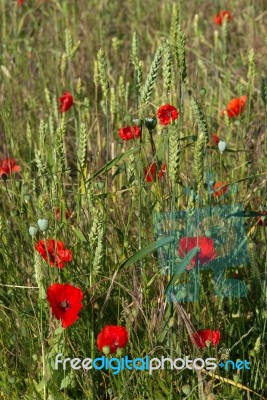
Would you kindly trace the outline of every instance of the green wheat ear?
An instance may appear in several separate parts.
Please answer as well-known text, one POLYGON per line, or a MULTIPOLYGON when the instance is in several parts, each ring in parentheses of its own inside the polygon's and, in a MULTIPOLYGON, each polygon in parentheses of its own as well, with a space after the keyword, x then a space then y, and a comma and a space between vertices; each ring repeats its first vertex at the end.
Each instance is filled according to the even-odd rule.
POLYGON ((151 96, 153 87, 154 87, 159 67, 162 57, 163 50, 163 46, 161 45, 157 50, 154 59, 152 63, 145 83, 141 94, 141 101, 144 106, 145 106, 149 103, 151 96))
POLYGON ((42 158, 41 152, 39 150, 35 149, 35 162, 37 166, 38 172, 38 176, 40 177, 43 184, 43 185, 47 187, 48 185, 49 176, 48 173, 45 163, 42 158))
POLYGON ((209 139, 208 128, 208 126, 207 121, 205 116, 201 109, 201 107, 197 99, 193 98, 192 101, 192 107, 197 121, 198 127, 198 131, 204 135, 205 141, 205 145, 206 147, 209 139))
POLYGON ((256 72, 256 67, 255 54, 253 49, 252 48, 249 54, 248 61, 248 73, 247 78, 248 76, 248 82, 249 90, 252 90, 254 83, 256 72))
POLYGON ((79 168, 83 171, 85 169, 86 165, 86 161, 87 145, 87 141, 86 126, 84 122, 82 122, 80 126, 79 142, 78 155, 78 159, 79 163, 78 168, 79 168))
POLYGON ((117 109, 117 99, 115 89, 114 87, 111 87, 110 92, 110 112, 111 122, 114 123, 116 117, 117 109))
POLYGON ((267 79, 264 77, 262 77, 261 80, 261 97, 263 102, 266 107, 267 105, 267 79))
POLYGON ((131 58, 134 65, 137 61, 138 63, 139 56, 138 58, 139 49, 139 45, 137 35, 135 31, 133 33, 132 41, 131 54, 131 58))
POLYGON ((73 54, 73 41, 71 33, 69 29, 66 29, 65 32, 65 45, 66 55, 69 62, 72 58, 73 54))
POLYGON ((198 136, 197 141, 195 146, 194 159, 194 164, 193 169, 194 167, 194 173, 197 185, 197 190, 199 191, 201 186, 203 182, 204 172, 204 162, 206 150, 206 140, 204 135, 202 131, 198 136))
POLYGON ((42 270, 42 262, 40 257, 38 253, 35 250, 34 257, 34 273, 37 285, 39 289, 39 298, 41 299, 45 299, 46 297, 46 295, 43 282, 44 278, 44 276, 42 270))
POLYGON ((164 47, 163 60, 163 87, 166 95, 166 99, 168 96, 170 91, 172 80, 172 56, 171 49, 169 43, 166 43, 164 47))
POLYGON ((4 221, 2 217, 1 216, 0 214, 0 235, 2 238, 4 231, 4 221))
POLYGON ((169 140, 169 174, 172 185, 175 185, 179 180, 180 171, 181 153, 180 142, 179 137, 179 133, 178 129, 176 125, 171 125, 169 128, 170 133, 169 140))
POLYGON ((66 168, 66 158, 64 146, 64 140, 66 129, 66 122, 64 114, 61 120, 60 125, 57 129, 56 134, 56 143, 55 147, 56 157, 56 162, 57 168, 60 172, 64 172, 66 168))
POLYGON ((88 240, 89 240, 90 247, 92 250, 96 248, 98 237, 101 231, 103 223, 103 215, 101 211, 93 207, 91 210, 91 212, 93 220, 92 226, 90 231, 88 240))
POLYGON ((106 57, 105 53, 102 48, 98 51, 97 55, 97 59, 99 76, 101 87, 105 98, 106 96, 106 99, 109 93, 109 81, 107 72, 108 68, 106 57))
POLYGON ((181 31, 181 27, 179 25, 177 32, 176 54, 179 69, 181 81, 185 84, 186 83, 187 73, 186 63, 185 50, 186 37, 184 32, 181 31))
POLYGON ((180 21, 179 17, 179 13, 177 8, 175 4, 173 4, 171 22, 170 34, 171 44, 174 45, 175 45, 177 41, 177 33, 180 21))
POLYGON ((101 226, 100 230, 98 234, 97 243, 95 251, 95 256, 93 262, 93 268, 92 272, 93 276, 96 276, 99 272, 101 268, 105 252, 104 251, 104 239, 105 233, 103 224, 101 224, 101 226))
POLYGON ((136 88, 136 92, 138 96, 140 96, 142 91, 142 81, 143 77, 142 70, 142 62, 140 61, 134 66, 135 70, 136 88))

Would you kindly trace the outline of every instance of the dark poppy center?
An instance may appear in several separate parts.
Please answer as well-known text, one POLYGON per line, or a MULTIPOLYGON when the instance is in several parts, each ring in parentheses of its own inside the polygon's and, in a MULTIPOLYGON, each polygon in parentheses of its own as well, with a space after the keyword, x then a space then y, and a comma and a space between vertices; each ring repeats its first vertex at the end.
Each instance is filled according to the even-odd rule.
POLYGON ((64 311, 68 310, 71 306, 69 301, 67 300, 63 300, 63 301, 59 303, 59 307, 60 307, 62 311, 64 311))

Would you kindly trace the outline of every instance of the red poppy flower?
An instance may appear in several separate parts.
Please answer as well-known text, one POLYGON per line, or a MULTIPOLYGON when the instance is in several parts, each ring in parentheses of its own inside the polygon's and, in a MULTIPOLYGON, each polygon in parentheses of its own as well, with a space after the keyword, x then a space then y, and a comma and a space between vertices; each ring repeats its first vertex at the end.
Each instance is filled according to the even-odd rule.
POLYGON ((179 113, 177 109, 173 106, 169 104, 168 104, 161 106, 158 110, 157 115, 159 119, 161 125, 167 125, 172 121, 177 119, 179 115, 179 113))
MULTIPOLYGON (((204 265, 208 263, 215 258, 217 255, 214 248, 214 242, 212 238, 203 236, 205 237, 181 237, 179 244, 178 252, 181 257, 185 257, 185 255, 195 247, 199 247, 198 258, 200 264, 204 265)), ((194 268, 196 264, 196 256, 194 256, 190 263, 185 269, 190 270, 194 268)))
POLYGON ((267 226, 267 211, 262 211, 261 213, 266 215, 266 217, 264 216, 259 216, 257 217, 258 221, 258 224, 262 226, 267 226))
POLYGON ((128 340, 128 333, 126 329, 122 326, 116 326, 106 325, 99 334, 97 338, 97 345, 99 350, 102 351, 104 346, 108 346, 111 354, 116 352, 118 348, 122 348, 126 347, 128 340))
POLYGON ((214 190, 213 195, 215 197, 219 197, 226 193, 228 191, 228 187, 227 182, 218 182, 214 184, 213 189, 214 190))
POLYGON ((139 138, 141 133, 141 131, 140 127, 136 126, 126 126, 128 127, 120 128, 118 131, 120 137, 124 140, 131 140, 135 138, 139 138))
POLYGON ((3 159, 0 163, 0 177, 2 177, 2 175, 8 175, 12 173, 16 173, 21 171, 21 167, 18 165, 17 165, 15 160, 11 158, 5 158, 7 159, 3 159))
MULTIPOLYGON (((55 215, 57 220, 60 221, 61 217, 60 208, 57 208, 55 211, 55 215)), ((66 209, 65 212, 65 217, 67 221, 69 219, 71 215, 71 211, 68 209, 66 209)))
POLYGON ((242 96, 239 98, 235 98, 230 101, 227 106, 226 110, 224 110, 220 113, 223 115, 227 113, 229 118, 232 118, 237 116, 244 111, 247 100, 247 96, 242 96))
POLYGON ((167 167, 166 163, 163 163, 160 170, 158 174, 158 179, 161 179, 166 171, 167 171, 167 167))
POLYGON ((62 284, 56 283, 49 286, 47 290, 47 300, 49 301, 51 309, 53 314, 57 320, 61 320, 63 329, 71 325, 79 318, 78 314, 83 306, 81 302, 83 298, 83 293, 80 288, 75 287, 69 284, 62 284))
POLYGON ((214 146, 218 146, 218 144, 220 140, 219 136, 216 134, 212 134, 211 142, 210 140, 208 144, 209 147, 214 146))
POLYGON ((24 1, 25 0, 17 0, 17 6, 19 7, 23 5, 24 1))
POLYGON ((58 99, 60 103, 60 104, 59 108, 60 112, 65 112, 69 110, 72 107, 73 103, 73 96, 68 92, 64 92, 63 96, 58 99))
POLYGON ((71 250, 66 249, 63 242, 62 242, 58 240, 51 239, 47 239, 49 240, 40 240, 35 244, 35 248, 44 259, 49 262, 51 266, 54 266, 61 269, 65 267, 65 263, 73 261, 72 260, 72 254, 71 250))
POLYGON ((233 18, 231 13, 229 11, 223 10, 213 17, 213 22, 219 25, 222 25, 224 18, 229 22, 232 18, 233 18))
POLYGON ((214 331, 209 329, 205 330, 199 330, 193 334, 193 340, 196 346, 200 348, 204 348, 207 347, 207 343, 205 342, 209 341, 213 346, 215 346, 220 342, 220 338, 221 334, 219 330, 218 331, 214 331))
MULTIPOLYGON (((152 182, 155 178, 155 175, 157 168, 155 161, 154 163, 150 163, 145 169, 144 172, 145 178, 148 183, 152 182)), ((166 163, 163 163, 159 172, 158 173, 158 179, 161 179, 166 171, 167 171, 167 168, 166 163)))

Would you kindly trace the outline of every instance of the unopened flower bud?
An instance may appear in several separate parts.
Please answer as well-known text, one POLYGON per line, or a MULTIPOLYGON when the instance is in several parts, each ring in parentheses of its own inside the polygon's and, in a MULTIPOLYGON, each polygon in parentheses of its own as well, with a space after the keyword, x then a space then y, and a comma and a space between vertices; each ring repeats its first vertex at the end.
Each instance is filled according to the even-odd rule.
POLYGON ((27 204, 29 202, 31 197, 30 194, 25 194, 24 196, 24 200, 27 204))
POLYGON ((157 118, 155 117, 146 117, 145 120, 145 125, 148 130, 151 131, 156 127, 157 123, 157 118))
POLYGON ((48 219, 44 218, 42 219, 38 219, 37 224, 38 222, 39 229, 42 231, 46 231, 48 229, 49 223, 48 219))
POLYGON ((140 118, 134 118, 133 117, 132 122, 135 126, 141 127, 142 125, 142 119, 140 118))
POLYGON ((35 226, 30 226, 29 229, 29 233, 31 236, 35 236, 37 234, 38 230, 35 226))
POLYGON ((240 380, 240 376, 237 374, 233 374, 233 378, 234 382, 238 383, 240 380))
POLYGON ((191 386, 188 384, 184 384, 186 385, 183 385, 181 389, 182 389, 182 391, 185 395, 189 395, 191 391, 191 386))
POLYGON ((116 353, 117 356, 122 356, 124 351, 123 348, 118 347, 116 353))
POLYGON ((225 150, 227 146, 226 142, 222 140, 220 140, 218 144, 218 148, 221 153, 223 153, 225 150))
POLYGON ((109 355, 110 353, 110 347, 108 346, 103 346, 102 350, 105 355, 109 355))

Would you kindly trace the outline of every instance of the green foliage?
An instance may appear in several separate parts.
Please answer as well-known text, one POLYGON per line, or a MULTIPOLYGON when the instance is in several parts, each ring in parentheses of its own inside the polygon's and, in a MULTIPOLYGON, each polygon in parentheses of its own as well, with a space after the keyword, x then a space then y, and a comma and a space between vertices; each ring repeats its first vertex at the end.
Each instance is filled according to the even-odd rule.
MULTIPOLYGON (((257 220, 266 209, 266 138, 267 104, 265 7, 263 1, 238 0, 236 6, 242 13, 235 12, 234 18, 220 26, 212 23, 212 17, 219 11, 213 2, 182 1, 178 4, 136 1, 114 2, 55 0, 27 0, 18 8, 15 1, 1 1, 0 6, 1 45, 0 142, 0 161, 11 156, 21 168, 21 172, 5 175, 0 166, 0 399, 91 400, 173 400, 185 398, 210 400, 267 398, 266 379, 267 290, 266 285, 266 227, 257 220), (200 299, 194 303, 170 303, 165 297, 174 284, 188 284, 187 266, 198 250, 192 248, 183 259, 178 254, 179 239, 185 234, 180 221, 161 221, 159 239, 155 238, 154 213, 187 210, 241 202, 245 211, 231 214, 245 223, 250 263, 225 270, 225 279, 241 279, 247 284, 247 298, 224 298, 214 295, 214 273, 208 270, 200 272, 200 299), (61 352, 65 357, 94 358, 102 356, 96 344, 97 336, 104 325, 124 325, 129 332, 129 341, 123 353, 129 357, 215 357, 217 361, 241 358, 251 362, 251 370, 225 371, 217 368, 215 376, 186 369, 179 371, 165 369, 152 372, 123 370, 116 376, 110 371, 55 369, 55 356, 61 352), (64 329, 52 313, 46 298, 47 288, 53 283, 69 283, 83 290, 83 307, 73 325, 64 329), (49 264, 35 249, 36 241, 49 238, 60 240, 72 251, 72 260, 61 269, 49 264), (195 348, 191 334, 198 329, 220 329, 221 339, 217 347, 195 348), (230 100, 245 94, 249 96, 244 112, 232 118, 222 114, 230 100), (158 108, 167 102, 179 109, 179 118, 168 125, 162 125, 157 117, 158 108), (117 129, 133 125, 133 119, 140 120, 141 133, 139 138, 123 142, 117 129), (60 113, 58 100, 66 90, 73 95, 74 105, 64 113, 60 113), (35 236, 29 235, 29 227, 37 227, 37 221, 44 218, 50 221, 46 232, 37 231, 35 236), (213 183, 226 182, 229 190, 221 196, 214 196, 213 183), (172 274, 164 275, 160 268, 161 254, 170 256, 166 270, 172 265, 172 274), (158 122, 150 136, 143 119, 153 115, 158 122), (221 155, 212 137, 214 133, 228 145, 221 155), (144 172, 151 162, 155 169, 150 179, 145 179, 144 172), (163 163, 168 166, 165 172, 160 171, 163 163)), ((190 235, 205 236, 210 234, 206 224, 216 229, 218 219, 206 218, 195 233, 190 231, 190 235)), ((221 246, 219 232, 215 249, 219 258, 225 248, 235 244, 234 233, 229 231, 229 240, 221 246)))

